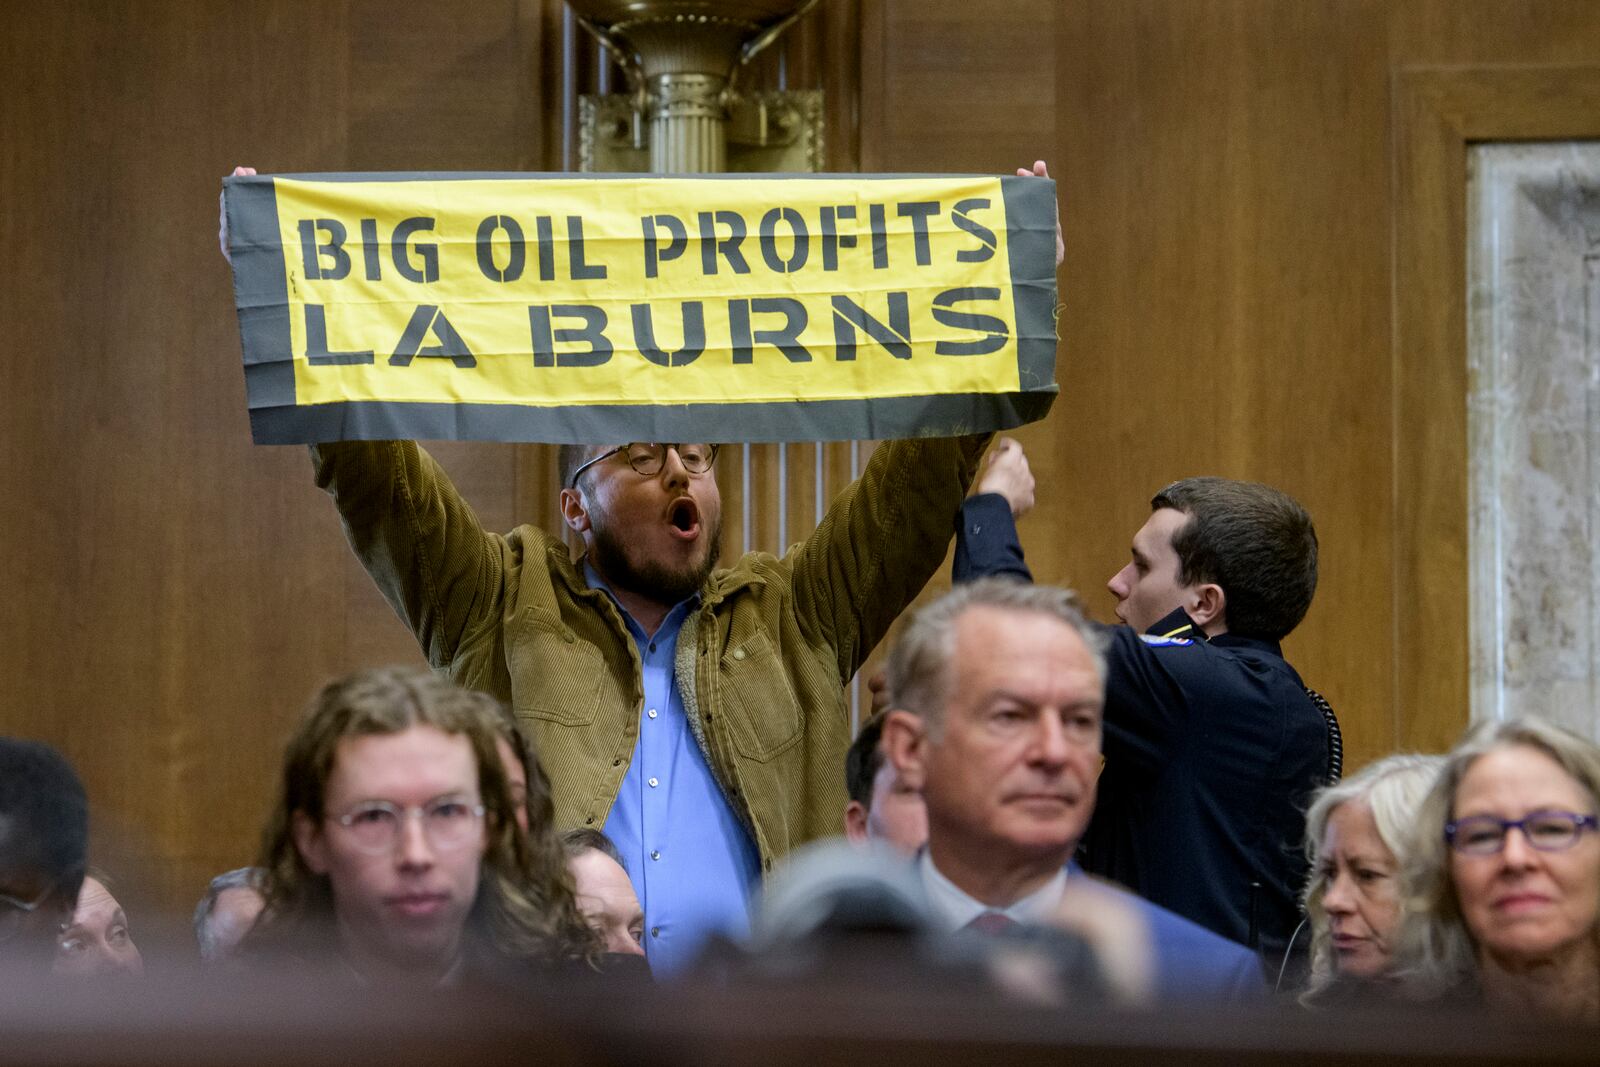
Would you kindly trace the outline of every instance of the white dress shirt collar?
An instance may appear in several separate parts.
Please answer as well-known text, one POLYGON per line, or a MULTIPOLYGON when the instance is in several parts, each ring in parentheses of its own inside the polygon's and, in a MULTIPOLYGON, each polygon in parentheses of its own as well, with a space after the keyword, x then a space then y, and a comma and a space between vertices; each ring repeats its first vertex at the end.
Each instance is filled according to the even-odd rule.
POLYGON ((1065 866, 1040 888, 1003 908, 994 908, 972 898, 941 873, 933 863, 930 851, 925 847, 919 854, 917 865, 927 897, 929 907, 934 923, 942 929, 952 931, 964 928, 980 915, 989 911, 997 911, 1021 924, 1036 924, 1045 920, 1058 906, 1065 891, 1067 872, 1065 866))

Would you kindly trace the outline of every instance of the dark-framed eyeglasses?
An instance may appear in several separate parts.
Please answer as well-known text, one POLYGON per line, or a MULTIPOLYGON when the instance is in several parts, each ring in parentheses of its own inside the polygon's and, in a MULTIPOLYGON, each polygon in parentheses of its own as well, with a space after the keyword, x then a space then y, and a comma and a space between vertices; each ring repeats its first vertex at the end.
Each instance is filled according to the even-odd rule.
POLYGON ((360 851, 370 854, 392 852, 400 838, 403 825, 408 818, 418 818, 430 845, 445 852, 469 844, 480 827, 486 809, 482 804, 465 797, 443 797, 420 806, 402 806, 379 800, 365 802, 345 813, 328 817, 346 831, 348 839, 360 851))
POLYGON ((676 450, 685 469, 691 474, 705 474, 713 467, 718 451, 717 444, 687 443, 635 442, 613 448, 583 464, 574 471, 567 484, 567 489, 574 489, 580 476, 591 467, 619 453, 624 455, 631 468, 640 475, 650 477, 657 475, 664 467, 668 449, 676 450))
POLYGON ((1585 830, 1594 830, 1600 823, 1596 816, 1562 811, 1542 811, 1532 813, 1519 820, 1504 820, 1494 816, 1473 816, 1448 822, 1444 830, 1444 839, 1457 852, 1469 855, 1495 855, 1503 850, 1507 833, 1512 829, 1519 829, 1528 845, 1538 850, 1550 852, 1567 850, 1577 843, 1585 830))
POLYGON ((52 884, 33 901, 26 901, 4 893, 0 893, 0 945, 10 940, 26 925, 27 918, 41 907, 53 895, 55 888, 52 884))

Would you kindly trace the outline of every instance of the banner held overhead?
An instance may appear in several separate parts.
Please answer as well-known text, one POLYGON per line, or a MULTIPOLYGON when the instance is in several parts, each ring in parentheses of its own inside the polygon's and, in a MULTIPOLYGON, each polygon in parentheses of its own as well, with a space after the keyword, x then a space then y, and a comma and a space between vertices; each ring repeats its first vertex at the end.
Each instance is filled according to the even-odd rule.
POLYGON ((544 177, 514 174, 332 174, 227 177, 224 190, 252 430, 258 444, 396 438, 602 443, 630 440, 800 441, 935 436, 1009 428, 1044 416, 1055 396, 1055 185, 1042 178, 887 176, 544 177))

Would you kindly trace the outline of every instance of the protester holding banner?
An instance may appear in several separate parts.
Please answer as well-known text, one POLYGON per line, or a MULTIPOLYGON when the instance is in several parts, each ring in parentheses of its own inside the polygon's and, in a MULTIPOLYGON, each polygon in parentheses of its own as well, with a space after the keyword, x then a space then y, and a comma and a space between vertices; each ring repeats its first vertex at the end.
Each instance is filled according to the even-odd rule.
POLYGON ((844 797, 836 770, 851 737, 843 686, 944 558, 957 511, 991 431, 1043 416, 1054 397, 1054 263, 1060 254, 1052 188, 1041 164, 1015 178, 824 176, 787 180, 725 175, 681 179, 503 175, 327 175, 259 177, 241 168, 225 185, 224 247, 233 262, 253 428, 258 442, 312 442, 317 482, 334 497, 353 548, 438 670, 510 703, 552 780, 558 825, 603 828, 626 857, 646 913, 645 947, 658 974, 683 966, 710 932, 743 933, 749 892, 780 855, 835 828, 844 797), (753 440, 890 438, 811 535, 781 558, 753 552, 718 571, 721 507, 714 466, 717 438, 753 440), (559 534, 523 526, 504 536, 486 531, 431 458, 406 436, 563 442, 561 515, 584 549, 576 562, 559 534))
POLYGON ((412 442, 347 442, 314 447, 317 480, 336 500, 354 549, 401 617, 413 628, 431 663, 461 683, 509 700, 554 786, 558 825, 603 827, 627 857, 645 908, 651 965, 668 971, 689 960, 708 931, 743 932, 748 891, 777 858, 807 840, 833 833, 845 798, 836 771, 851 738, 843 685, 942 561, 963 495, 988 437, 888 442, 877 450, 860 480, 837 499, 816 531, 782 558, 754 552, 716 571, 720 500, 713 470, 689 471, 685 456, 710 457, 692 445, 593 451, 598 463, 567 482, 562 510, 585 544, 585 556, 574 564, 560 536, 526 525, 503 536, 485 531, 434 460, 412 442))

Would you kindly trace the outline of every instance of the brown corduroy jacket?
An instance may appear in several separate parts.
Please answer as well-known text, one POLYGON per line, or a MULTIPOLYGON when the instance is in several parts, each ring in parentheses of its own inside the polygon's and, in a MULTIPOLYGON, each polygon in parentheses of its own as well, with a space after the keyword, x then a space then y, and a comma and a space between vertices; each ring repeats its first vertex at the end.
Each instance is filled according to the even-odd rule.
MULTIPOLYGON (((816 531, 781 557, 752 552, 709 577, 677 640, 676 681, 693 731, 732 808, 748 823, 767 871, 775 858, 814 838, 839 832, 844 804, 843 757, 851 738, 844 685, 945 558, 959 507, 989 436, 888 442, 877 449, 860 479, 836 499, 816 531)), ((558 827, 603 826, 635 750, 644 693, 636 647, 611 599, 588 585, 563 541, 527 524, 505 535, 486 532, 436 463, 415 442, 346 442, 312 447, 317 483, 335 499, 353 549, 437 669, 510 703, 552 782, 558 827)))

